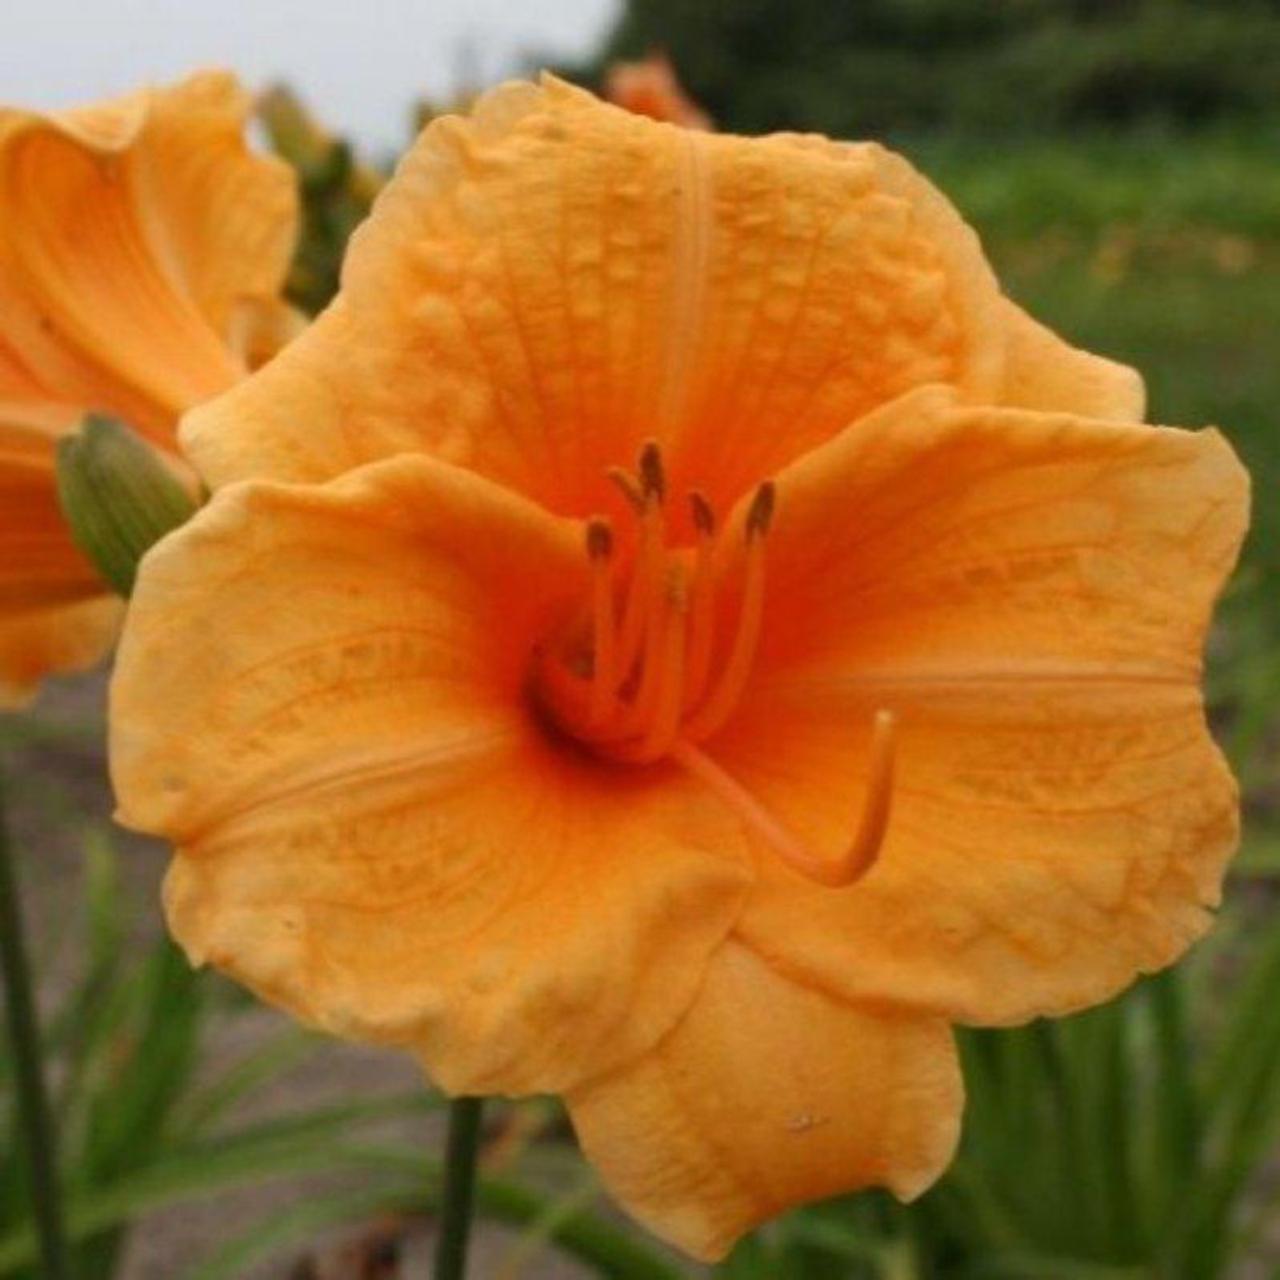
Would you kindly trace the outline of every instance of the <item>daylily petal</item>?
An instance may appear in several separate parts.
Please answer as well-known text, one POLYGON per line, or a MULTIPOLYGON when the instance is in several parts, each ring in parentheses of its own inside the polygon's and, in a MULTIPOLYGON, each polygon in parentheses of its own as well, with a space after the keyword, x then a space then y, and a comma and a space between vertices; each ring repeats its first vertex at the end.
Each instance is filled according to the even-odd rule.
POLYGON ((102 581, 71 539, 59 507, 54 472, 53 442, 46 434, 0 423, 0 517, 4 523, 4 553, 0 560, 0 612, 79 600, 104 592, 102 581))
POLYGON ((1247 477, 1218 433, 1122 425, 1018 410, 965 407, 939 391, 918 393, 872 417, 780 476, 769 553, 770 598, 757 677, 736 720, 706 749, 817 850, 835 856, 850 836, 861 798, 872 715, 881 708, 896 712, 900 728, 895 808, 879 861, 862 882, 843 890, 818 889, 761 851, 761 882, 739 928, 775 962, 846 997, 897 1000, 972 1023, 1016 1021, 1105 999, 1140 972, 1167 964, 1204 930, 1238 831, 1236 785, 1205 727, 1199 691, 1200 652, 1212 602, 1235 558, 1247 517, 1247 477))
POLYGON ((0 331, 0 423, 21 423, 24 427, 41 429, 51 437, 74 428, 82 413, 72 402, 49 392, 19 353, 6 343, 4 334, 0 331))
POLYGON ((21 353, 24 365, 55 399, 118 415, 164 442, 182 410, 230 386, 245 370, 226 343, 234 310, 242 298, 270 298, 279 290, 288 262, 295 226, 294 182, 282 162, 247 151, 243 138, 249 98, 230 76, 207 72, 170 87, 81 110, 44 116, 12 109, 0 111, 0 313, 7 343, 21 353))
POLYGON ((1145 391, 1140 374, 1128 367, 1070 346, 1008 299, 996 296, 993 278, 974 233, 947 198, 900 155, 871 144, 847 144, 816 136, 797 138, 796 143, 835 155, 868 152, 876 156, 884 188, 912 202, 915 216, 941 254, 953 289, 964 290, 964 309, 986 318, 985 343, 972 351, 967 365, 973 372, 961 387, 990 402, 1134 422, 1145 417, 1145 391), (995 386, 997 363, 1001 373, 995 386))
POLYGON ((101 594, 77 602, 19 611, 0 609, 0 709, 9 710, 27 705, 37 692, 39 681, 49 674, 85 670, 103 659, 118 633, 123 613, 123 602, 114 596, 101 594))
POLYGON ((472 1092, 558 1091, 648 1048, 687 1008, 708 956, 737 916, 748 876, 734 827, 676 774, 622 777, 550 737, 523 693, 533 642, 573 606, 588 576, 581 529, 470 473, 419 457, 388 460, 322 488, 234 486, 145 558, 112 686, 112 771, 125 823, 169 837, 179 848, 165 891, 171 929, 195 960, 212 962, 303 1019, 336 1033, 412 1046, 445 1089, 472 1092))
POLYGON ((1145 419, 1146 395, 1143 379, 1135 369, 1073 347, 1006 299, 1003 308, 1008 343, 1005 359, 1005 383, 999 403, 1033 409, 1074 413, 1091 418, 1136 423, 1145 419))
POLYGON ((94 664, 106 650, 118 626, 120 610, 85 557, 72 542, 59 508, 54 471, 54 431, 45 428, 0 421, 0 520, 3 524, 4 555, 0 558, 0 706, 16 706, 28 701, 41 677, 55 670, 75 670, 94 664))
POLYGON ((136 152, 138 202, 167 273, 217 334, 227 337, 237 306, 256 303, 275 308, 291 260, 297 233, 298 201, 296 180, 289 165, 273 155, 248 149, 244 136, 254 109, 250 93, 228 72, 205 72, 153 93, 142 146, 136 152))
POLYGON ((963 1087, 950 1030, 943 1020, 847 1003, 787 980, 740 943, 729 942, 715 955, 694 1005, 674 1030, 639 1061, 570 1094, 567 1100, 584 1150, 617 1200, 650 1229, 702 1260, 718 1260, 748 1229, 798 1203, 874 1185, 886 1186, 906 1200, 926 1190, 948 1164, 958 1139, 963 1087))
POLYGON ((561 513, 587 515, 610 493, 601 471, 632 460, 641 441, 653 436, 665 445, 673 488, 697 482, 719 504, 884 400, 925 381, 950 381, 975 398, 993 398, 1001 388, 1004 330, 992 320, 1001 299, 975 239, 947 203, 904 163, 876 146, 831 147, 788 136, 751 140, 678 129, 622 112, 553 79, 541 86, 508 85, 485 97, 469 119, 440 119, 427 129, 351 244, 338 304, 259 378, 187 417, 183 439, 214 485, 256 476, 317 481, 392 453, 423 450, 497 479, 561 513))

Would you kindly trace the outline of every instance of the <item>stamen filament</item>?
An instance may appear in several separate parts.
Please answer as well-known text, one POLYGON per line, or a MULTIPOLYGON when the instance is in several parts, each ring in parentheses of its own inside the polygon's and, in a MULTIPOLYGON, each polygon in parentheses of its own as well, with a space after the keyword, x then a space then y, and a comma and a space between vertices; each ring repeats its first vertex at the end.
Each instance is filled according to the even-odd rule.
POLYGON ((625 680, 639 656, 661 571, 663 559, 663 539, 662 514, 660 506, 650 497, 645 500, 640 523, 640 543, 637 553, 637 561, 625 606, 618 648, 617 673, 620 680, 625 680))
POLYGON ((738 703, 750 673, 759 637, 763 610, 765 577, 764 570, 764 538, 772 505, 772 485, 761 487, 747 520, 744 584, 737 632, 728 658, 717 682, 703 706, 690 718, 684 735, 692 741, 701 741, 718 731, 728 719, 738 703))
POLYGON ((873 867, 881 849, 890 817, 896 744, 896 718, 893 713, 882 709, 875 716, 866 784, 866 796, 855 833, 846 849, 833 861, 820 859, 749 791, 703 751, 682 738, 674 745, 669 754, 718 796, 793 869, 817 883, 832 888, 847 887, 857 882, 873 867))
POLYGON ((588 522, 586 535, 592 575, 592 633, 593 656, 591 687, 588 706, 588 726, 598 729, 607 719, 616 705, 616 627, 614 615, 611 561, 613 545, 612 530, 605 519, 596 518, 588 522))
POLYGON ((661 682, 662 664, 659 659, 667 624, 667 616, 674 611, 661 593, 655 590, 651 594, 650 606, 647 613, 639 683, 632 701, 619 720, 618 736, 629 737, 641 732, 651 723, 661 682))
POLYGON ((667 755, 679 736, 684 693, 685 647, 686 624, 683 603, 675 594, 683 591, 683 583, 673 586, 673 597, 667 601, 665 632, 661 655, 651 654, 653 662, 660 670, 648 729, 636 750, 634 758, 637 762, 651 762, 667 755))
POLYGON ((614 484, 637 515, 642 515, 646 504, 645 497, 633 476, 622 467, 609 467, 605 473, 608 479, 614 484))
POLYGON ((713 645, 714 589, 712 578, 712 552, 715 529, 714 512, 703 495, 695 490, 689 498, 696 535, 695 557, 690 597, 690 628, 685 695, 685 704, 694 707, 703 696, 709 671, 713 645))

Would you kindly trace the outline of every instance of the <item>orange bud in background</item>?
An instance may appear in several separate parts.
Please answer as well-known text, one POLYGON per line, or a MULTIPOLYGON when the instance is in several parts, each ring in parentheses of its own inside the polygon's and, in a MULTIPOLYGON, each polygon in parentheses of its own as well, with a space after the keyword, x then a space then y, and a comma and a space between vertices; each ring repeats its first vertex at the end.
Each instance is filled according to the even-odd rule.
POLYGON ((606 100, 634 113, 689 128, 709 130, 714 127, 712 120, 685 91, 668 56, 660 51, 653 51, 641 60, 613 62, 606 73, 603 94, 606 100))

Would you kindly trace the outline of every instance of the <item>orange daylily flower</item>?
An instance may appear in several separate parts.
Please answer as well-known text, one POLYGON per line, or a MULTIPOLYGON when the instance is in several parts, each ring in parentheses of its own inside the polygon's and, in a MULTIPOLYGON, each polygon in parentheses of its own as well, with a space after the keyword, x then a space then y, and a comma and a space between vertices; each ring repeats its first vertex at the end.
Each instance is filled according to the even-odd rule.
POLYGON ((148 90, 80 109, 44 114, 0 108, 0 522, 3 586, 0 590, 0 707, 25 701, 43 674, 91 665, 106 650, 118 625, 120 607, 73 544, 57 507, 53 446, 90 409, 120 417, 164 450, 176 450, 175 425, 183 411, 231 386, 297 330, 293 315, 278 296, 295 238, 296 200, 291 172, 279 160, 249 152, 242 137, 251 105, 245 91, 226 73, 202 73, 168 88, 148 90))
POLYGON ((686 93, 668 56, 658 50, 637 61, 620 61, 612 63, 606 71, 602 93, 606 100, 629 111, 657 120, 697 129, 709 129, 713 127, 711 119, 686 93))
POLYGON ((112 766, 124 822, 176 843, 165 895, 171 927, 194 961, 213 963, 308 1022, 336 1033, 411 1048, 449 1092, 561 1093, 603 1179, 634 1214, 697 1257, 716 1258, 750 1225, 802 1200, 879 1183, 908 1198, 926 1188, 952 1156, 963 1098, 950 1024, 1004 1024, 1096 1003, 1173 959, 1206 928, 1236 836, 1237 789, 1206 729, 1198 683, 1203 632, 1246 525, 1246 476, 1219 434, 1143 426, 1141 382, 1131 371, 1070 348, 1002 298, 973 234, 925 179, 880 147, 784 136, 751 140, 656 125, 552 80, 496 90, 468 118, 428 128, 352 244, 338 301, 271 366, 184 420, 183 441, 218 491, 209 507, 145 558, 112 689, 112 766))

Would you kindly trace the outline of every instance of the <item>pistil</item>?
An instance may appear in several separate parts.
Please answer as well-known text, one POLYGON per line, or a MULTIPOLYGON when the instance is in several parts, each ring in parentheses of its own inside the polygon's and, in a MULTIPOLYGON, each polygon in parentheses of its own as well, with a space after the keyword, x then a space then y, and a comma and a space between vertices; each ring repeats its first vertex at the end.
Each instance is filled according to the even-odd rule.
POLYGON ((896 750, 896 717, 883 709, 875 715, 864 802, 849 844, 833 859, 823 859, 767 809, 761 801, 703 751, 686 741, 677 742, 671 755, 719 797, 775 854, 804 877, 830 888, 848 887, 862 878, 875 865, 886 834, 890 815, 896 750))
POLYGON ((766 482, 757 492, 748 513, 746 524, 745 580, 738 625, 728 659, 708 699, 687 723, 685 736, 692 741, 703 741, 720 729, 732 714, 748 681, 758 642, 763 612, 764 590, 764 541, 771 521, 775 498, 772 482, 766 482))

